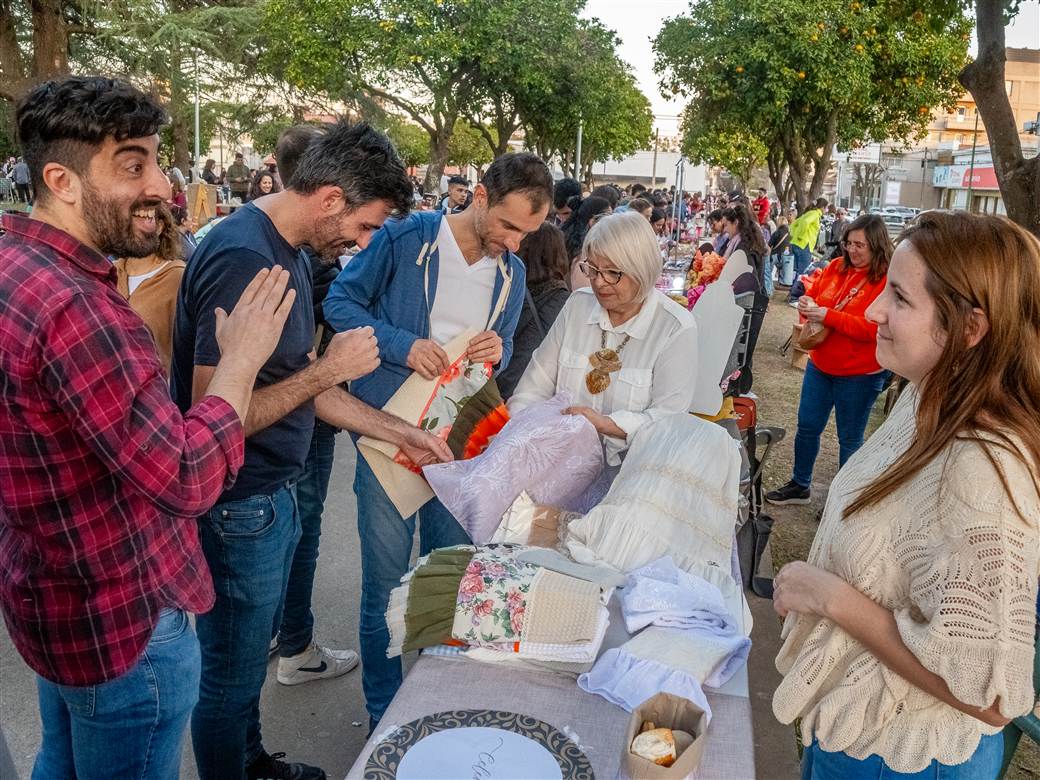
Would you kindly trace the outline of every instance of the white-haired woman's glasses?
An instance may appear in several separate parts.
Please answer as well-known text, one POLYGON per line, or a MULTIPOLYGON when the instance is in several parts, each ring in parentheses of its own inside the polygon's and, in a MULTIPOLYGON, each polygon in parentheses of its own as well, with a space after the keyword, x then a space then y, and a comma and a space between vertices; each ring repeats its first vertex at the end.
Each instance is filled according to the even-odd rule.
POLYGON ((591 280, 597 277, 601 277, 605 283, 611 286, 617 285, 625 275, 623 271, 612 269, 600 269, 585 260, 578 263, 580 271, 584 274, 591 280))

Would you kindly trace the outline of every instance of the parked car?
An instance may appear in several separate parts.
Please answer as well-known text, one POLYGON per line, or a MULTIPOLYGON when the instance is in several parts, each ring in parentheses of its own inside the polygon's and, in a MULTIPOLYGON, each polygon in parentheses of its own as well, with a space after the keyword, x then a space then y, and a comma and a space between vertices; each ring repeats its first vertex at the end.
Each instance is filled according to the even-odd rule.
POLYGON ((900 234, 911 219, 903 216, 902 214, 889 212, 878 212, 878 215, 884 220, 886 228, 890 236, 894 238, 900 234))

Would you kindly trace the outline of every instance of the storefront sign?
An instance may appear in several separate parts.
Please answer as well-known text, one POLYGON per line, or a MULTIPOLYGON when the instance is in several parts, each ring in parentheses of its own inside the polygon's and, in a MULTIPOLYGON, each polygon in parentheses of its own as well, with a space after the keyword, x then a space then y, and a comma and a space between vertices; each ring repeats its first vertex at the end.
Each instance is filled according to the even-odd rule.
POLYGON ((983 190, 998 190, 999 187, 995 171, 992 164, 976 165, 973 170, 970 165, 958 165, 936 166, 933 173, 933 186, 941 188, 964 189, 969 188, 983 190))

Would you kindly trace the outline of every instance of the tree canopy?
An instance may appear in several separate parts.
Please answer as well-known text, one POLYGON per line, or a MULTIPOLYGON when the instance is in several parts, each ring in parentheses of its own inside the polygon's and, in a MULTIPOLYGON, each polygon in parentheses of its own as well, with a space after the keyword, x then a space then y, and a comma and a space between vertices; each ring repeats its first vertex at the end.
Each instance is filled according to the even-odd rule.
POLYGON ((923 133, 935 106, 952 107, 961 92, 956 78, 966 60, 971 20, 956 4, 941 0, 823 0, 810 4, 794 0, 718 0, 712 4, 692 3, 687 14, 667 20, 654 43, 662 92, 690 98, 686 124, 693 136, 687 142, 697 149, 704 137, 730 134, 739 128, 763 141, 776 190, 783 193, 789 180, 800 205, 804 205, 821 192, 835 145, 854 146, 869 140, 912 139, 923 133))

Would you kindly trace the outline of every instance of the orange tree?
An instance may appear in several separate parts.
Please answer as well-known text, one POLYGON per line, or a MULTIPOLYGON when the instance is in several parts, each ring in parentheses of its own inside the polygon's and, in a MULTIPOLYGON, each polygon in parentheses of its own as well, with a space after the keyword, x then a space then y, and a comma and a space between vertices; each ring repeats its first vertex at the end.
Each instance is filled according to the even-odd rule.
POLYGON ((692 2, 688 13, 667 20, 655 40, 656 67, 663 93, 689 97, 686 128, 701 136, 733 132, 738 127, 760 139, 766 148, 770 174, 777 192, 792 190, 801 208, 820 195, 836 143, 846 148, 870 140, 908 140, 922 135, 936 106, 952 107, 961 91, 956 78, 966 62, 971 21, 958 4, 941 0, 843 0, 717 0, 711 3, 692 2))

